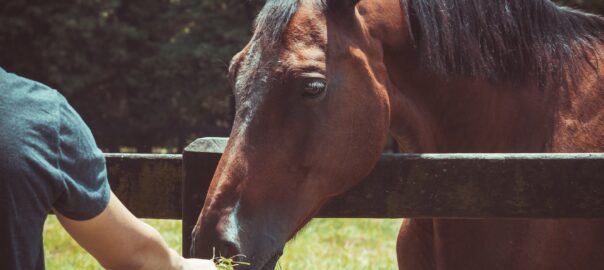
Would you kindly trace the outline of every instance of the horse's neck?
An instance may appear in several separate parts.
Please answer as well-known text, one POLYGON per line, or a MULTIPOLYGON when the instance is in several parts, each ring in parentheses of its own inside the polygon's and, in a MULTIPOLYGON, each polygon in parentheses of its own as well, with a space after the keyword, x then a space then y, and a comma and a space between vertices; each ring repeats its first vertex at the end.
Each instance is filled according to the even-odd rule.
MULTIPOLYGON (((569 95, 561 94, 563 90, 551 89, 541 90, 528 84, 494 84, 486 81, 464 80, 447 80, 418 70, 411 53, 406 56, 399 51, 395 54, 409 57, 409 61, 391 60, 398 57, 384 57, 393 61, 386 63, 393 84, 391 96, 391 132, 400 144, 403 151, 424 152, 571 152, 604 151, 604 96, 603 85, 596 73, 588 69, 592 73, 572 88, 569 95)), ((604 69, 600 69, 599 72, 604 76, 604 69)))
POLYGON ((558 152, 604 152, 604 46, 597 46, 595 50, 596 52, 593 59, 593 66, 586 63, 584 69, 585 73, 576 84, 561 101, 557 115, 557 121, 552 140, 552 150, 558 152))
POLYGON ((391 132, 397 140, 403 151, 416 152, 538 152, 545 151, 549 145, 553 128, 552 113, 553 107, 552 101, 545 102, 540 96, 538 90, 525 86, 510 85, 505 86, 473 81, 461 80, 448 81, 419 71, 417 53, 410 42, 412 38, 406 25, 398 23, 405 21, 399 0, 360 2, 359 9, 374 36, 381 40, 384 48, 384 62, 388 71, 391 84, 389 88, 391 105, 391 132))
MULTIPOLYGON (((519 85, 495 85, 484 81, 458 80, 447 80, 419 71, 410 54, 409 61, 395 61, 387 63, 391 80, 394 85, 391 95, 391 130, 404 151, 423 152, 542 152, 548 149, 554 126, 552 112, 555 106, 554 101, 543 98, 538 89, 519 85)), ((385 57, 385 59, 398 59, 395 57, 385 57)))
POLYGON ((567 96, 562 89, 538 89, 537 83, 515 84, 493 83, 486 81, 464 80, 446 80, 421 71, 414 46, 410 44, 411 37, 403 18, 399 0, 360 2, 359 10, 374 36, 381 40, 384 48, 384 63, 388 70, 391 86, 389 87, 391 104, 391 131, 404 151, 421 152, 565 152, 604 151, 604 79, 604 52, 601 48, 599 67, 596 73, 589 67, 585 69, 587 76, 571 88, 567 96))

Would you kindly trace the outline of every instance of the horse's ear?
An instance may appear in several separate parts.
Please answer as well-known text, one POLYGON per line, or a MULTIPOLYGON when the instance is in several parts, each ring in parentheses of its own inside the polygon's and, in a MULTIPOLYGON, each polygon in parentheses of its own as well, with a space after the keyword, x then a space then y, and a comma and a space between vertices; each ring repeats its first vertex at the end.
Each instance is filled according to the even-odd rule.
POLYGON ((361 0, 327 0, 327 4, 330 11, 334 13, 341 14, 353 14, 354 10, 356 6, 360 1, 361 0))

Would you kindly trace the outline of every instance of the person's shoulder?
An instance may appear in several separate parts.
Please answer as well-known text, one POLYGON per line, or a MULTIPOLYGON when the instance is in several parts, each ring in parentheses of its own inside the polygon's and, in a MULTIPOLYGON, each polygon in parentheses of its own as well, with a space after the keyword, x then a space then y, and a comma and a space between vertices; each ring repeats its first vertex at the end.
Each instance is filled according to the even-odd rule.
POLYGON ((41 149, 47 149, 50 156, 57 148, 57 143, 60 124, 61 108, 65 102, 63 96, 53 89, 41 83, 1 70, 0 71, 0 113, 1 117, 0 126, 0 150, 5 151, 11 150, 15 153, 24 153, 28 155, 41 149), (27 146, 34 146, 31 150, 27 146))
POLYGON ((14 106, 26 106, 30 109, 34 109, 39 108, 43 110, 47 109, 49 107, 56 107, 65 101, 64 97, 56 90, 42 83, 14 74, 6 71, 0 68, 0 96, 4 101, 5 106, 11 105, 14 106))

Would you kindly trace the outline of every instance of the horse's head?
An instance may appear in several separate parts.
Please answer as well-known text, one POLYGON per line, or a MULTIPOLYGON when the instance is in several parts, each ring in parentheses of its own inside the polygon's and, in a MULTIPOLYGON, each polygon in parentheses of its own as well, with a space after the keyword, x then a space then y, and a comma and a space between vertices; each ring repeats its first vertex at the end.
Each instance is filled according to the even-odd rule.
MULTIPOLYGON (((233 57, 230 67, 230 75, 236 100, 236 115, 230 139, 213 179, 193 236, 192 254, 199 257, 211 257, 214 248, 217 255, 228 256, 244 254, 254 269, 272 269, 288 240, 305 225, 328 199, 349 189, 369 173, 379 158, 390 126, 389 78, 383 62, 383 42, 374 36, 377 30, 368 28, 361 7, 356 1, 287 0, 283 1, 268 1, 258 17, 253 37, 244 49, 233 57)), ((395 5, 396 10, 401 8, 397 0, 391 0, 395 5)), ((384 9, 384 14, 391 13, 396 13, 384 9)))

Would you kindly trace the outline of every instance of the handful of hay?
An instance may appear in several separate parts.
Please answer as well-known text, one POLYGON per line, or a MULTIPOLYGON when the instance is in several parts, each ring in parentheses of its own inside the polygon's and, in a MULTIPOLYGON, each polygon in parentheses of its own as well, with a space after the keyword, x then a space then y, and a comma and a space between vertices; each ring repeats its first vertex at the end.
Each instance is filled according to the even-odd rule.
POLYGON ((217 269, 222 270, 235 270, 235 267, 243 265, 249 266, 251 264, 246 262, 241 261, 237 261, 236 258, 241 257, 246 257, 242 255, 237 255, 232 257, 228 258, 220 256, 212 258, 215 264, 217 269))

